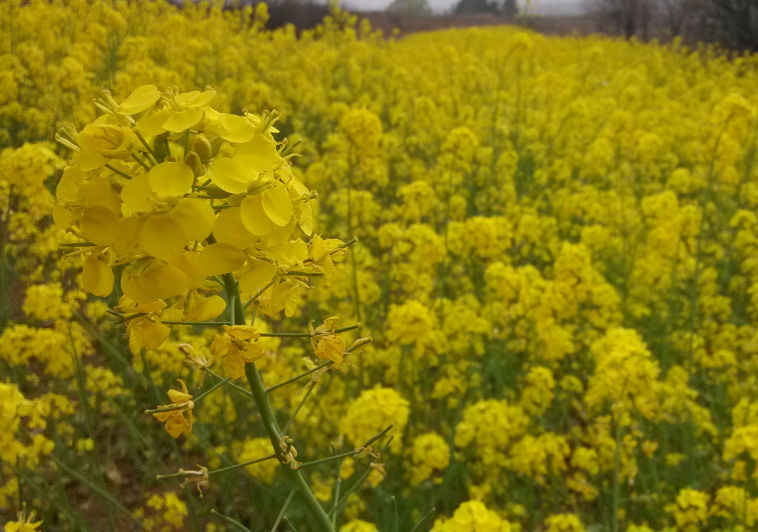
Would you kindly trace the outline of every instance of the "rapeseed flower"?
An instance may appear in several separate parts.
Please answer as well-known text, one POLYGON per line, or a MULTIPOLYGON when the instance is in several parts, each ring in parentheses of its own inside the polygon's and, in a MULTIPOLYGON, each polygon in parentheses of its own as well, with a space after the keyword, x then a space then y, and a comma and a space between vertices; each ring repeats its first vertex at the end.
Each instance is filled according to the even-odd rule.
POLYGON ((180 386, 180 390, 170 389, 168 395, 172 403, 165 405, 159 405, 155 411, 150 413, 158 420, 165 423, 164 428, 172 437, 177 438, 183 434, 188 434, 192 432, 193 420, 193 411, 194 407, 193 396, 189 393, 185 384, 182 380, 179 380, 180 386))

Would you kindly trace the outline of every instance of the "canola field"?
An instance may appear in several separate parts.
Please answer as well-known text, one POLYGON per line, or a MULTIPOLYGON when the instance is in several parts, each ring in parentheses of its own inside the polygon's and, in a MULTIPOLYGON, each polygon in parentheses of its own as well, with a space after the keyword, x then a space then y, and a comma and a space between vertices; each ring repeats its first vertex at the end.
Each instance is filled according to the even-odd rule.
POLYGON ((726 56, 718 50, 599 38, 549 38, 510 26, 385 37, 336 7, 315 31, 266 30, 267 6, 224 11, 215 3, 176 7, 162 1, 6 0, 0 6, 0 515, 5 531, 473 531, 746 531, 758 528, 758 56, 726 56))

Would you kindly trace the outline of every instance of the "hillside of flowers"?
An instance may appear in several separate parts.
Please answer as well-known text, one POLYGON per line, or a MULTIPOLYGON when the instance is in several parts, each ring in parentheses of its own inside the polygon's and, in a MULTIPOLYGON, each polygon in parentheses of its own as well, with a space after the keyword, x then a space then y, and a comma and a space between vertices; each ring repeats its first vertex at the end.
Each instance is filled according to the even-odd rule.
POLYGON ((594 38, 549 38, 514 27, 475 28, 385 37, 336 6, 316 30, 266 29, 267 5, 223 10, 220 2, 175 6, 163 1, 8 0, 0 5, 0 520, 6 532, 53 531, 537 531, 548 532, 749 531, 758 523, 758 56, 727 56, 712 48, 594 38))

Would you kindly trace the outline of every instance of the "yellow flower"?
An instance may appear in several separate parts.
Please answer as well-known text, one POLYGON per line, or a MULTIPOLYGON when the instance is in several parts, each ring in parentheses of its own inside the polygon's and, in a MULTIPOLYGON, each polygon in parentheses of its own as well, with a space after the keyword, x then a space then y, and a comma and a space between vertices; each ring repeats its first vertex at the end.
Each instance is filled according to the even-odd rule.
POLYGON ((554 378, 549 368, 538 366, 530 369, 526 377, 526 382, 527 386, 522 390, 521 397, 521 404, 524 410, 534 415, 541 415, 550 405, 553 400, 554 394, 554 378))
POLYGON ((324 239, 319 236, 314 234, 309 245, 309 251, 311 263, 319 269, 327 280, 333 277, 336 270, 334 263, 339 262, 343 260, 347 252, 342 241, 335 239, 324 239))
POLYGON ((436 520, 432 528, 432 532, 511 532, 512 528, 508 521, 499 517, 494 511, 487 509, 485 505, 479 501, 468 501, 463 503, 458 507, 450 518, 440 518, 436 520))
POLYGON ((156 103, 162 95, 154 85, 145 85, 136 88, 126 100, 115 106, 119 112, 128 115, 133 115, 141 113, 156 103))
POLYGON ((184 382, 180 379, 177 379, 181 386, 181 390, 172 389, 168 391, 168 395, 171 401, 169 405, 159 405, 156 412, 151 412, 154 417, 158 420, 165 423, 164 428, 172 437, 177 438, 183 434, 191 433, 193 421, 193 412, 194 404, 192 395, 190 395, 184 382))
POLYGON ((137 356, 144 349, 155 349, 161 346, 170 336, 171 328, 161 323, 160 314, 167 305, 161 300, 155 300, 148 303, 131 303, 127 296, 123 296, 117 308, 137 317, 129 319, 126 324, 126 334, 129 340, 129 346, 132 353, 137 356))
POLYGON ((584 532, 585 528, 582 524, 578 516, 571 514, 556 514, 547 518, 545 522, 548 532, 584 532))
MULTIPOLYGON (((236 454, 239 463, 254 461, 272 454, 272 450, 271 441, 266 438, 249 438, 234 446, 239 448, 236 454)), ((279 463, 276 459, 268 459, 245 466, 245 470, 254 477, 259 480, 266 483, 271 483, 276 473, 279 463)))
POLYGON ((612 328, 607 331, 604 337, 592 344, 592 351, 596 361, 596 369, 589 382, 585 400, 592 410, 596 410, 604 406, 606 401, 610 401, 614 409, 622 412, 630 410, 636 411, 646 418, 651 418, 655 414, 659 401, 655 388, 652 384, 656 382, 660 371, 658 363, 652 356, 636 330, 617 328, 612 328))
POLYGON ((314 329, 312 320, 309 324, 310 340, 315 356, 319 358, 331 361, 339 368, 342 365, 345 352, 346 344, 344 337, 334 332, 337 328, 340 322, 340 318, 336 317, 332 317, 327 319, 320 325, 314 329))
POLYGON ((184 519, 188 514, 186 505, 175 492, 168 492, 164 494, 155 493, 149 496, 144 507, 138 509, 134 514, 147 530, 166 532, 184 529, 184 519))
POLYGON ((82 165, 89 169, 101 167, 108 163, 108 159, 125 159, 130 156, 133 140, 133 135, 130 129, 123 126, 102 122, 87 125, 77 136, 77 142, 80 148, 79 158, 82 165))
POLYGON ((516 440, 523 435, 528 424, 528 418, 520 407, 509 405, 505 400, 484 400, 469 406, 463 411, 463 418, 456 428, 455 443, 457 447, 464 448, 472 444, 476 446, 474 455, 487 467, 498 465, 504 466, 507 462, 507 456, 504 451, 516 440))
MULTIPOLYGON (((208 168, 208 176, 214 185, 228 194, 242 194, 239 213, 240 220, 245 230, 258 237, 265 237, 278 227, 284 227, 288 225, 294 214, 293 204, 287 184, 289 182, 295 187, 289 164, 277 150, 277 146, 271 135, 270 127, 273 121, 271 117, 260 123, 254 123, 253 117, 233 117, 241 129, 246 132, 242 137, 230 137, 233 141, 237 141, 234 157, 217 156, 208 168)), ((294 194, 298 195, 297 187, 292 189, 294 194)))
POLYGON ((264 351, 263 344, 259 342, 260 335, 253 326, 242 325, 224 325, 224 333, 216 336, 211 345, 211 354, 222 358, 227 373, 234 379, 242 377, 245 373, 245 364, 253 361, 260 357, 264 351))
POLYGON ((667 505, 665 508, 666 512, 673 515, 679 529, 690 530, 699 530, 699 527, 705 524, 708 518, 708 495, 701 491, 689 488, 681 489, 677 497, 675 503, 667 505))
POLYGON ((87 292, 96 296, 105 297, 109 296, 113 290, 114 282, 114 276, 110 265, 94 253, 84 254, 83 268, 81 278, 81 286, 87 292))
POLYGON ((369 522, 363 521, 359 519, 353 519, 340 527, 339 532, 378 532, 378 528, 373 524, 369 522))
MULTIPOLYGON (((438 473, 446 469, 450 461, 450 449, 446 441, 439 435, 433 432, 429 432, 421 435, 414 439, 411 451, 411 462, 413 465, 411 476, 411 484, 416 485, 431 477, 433 474, 438 473)), ((438 477, 434 479, 434 483, 441 483, 442 479, 438 477)))
POLYGON ((7 522, 4 526, 4 532, 35 532, 42 524, 42 520, 35 522, 33 520, 35 516, 35 512, 32 512, 27 516, 24 511, 18 512, 18 520, 7 522))
MULTIPOLYGON (((142 116, 137 123, 137 130, 150 137, 162 134, 167 131, 174 133, 181 133, 197 125, 203 117, 204 112, 217 93, 211 88, 202 92, 198 91, 191 91, 184 94, 172 89, 166 92, 161 103, 162 107, 142 116)), ((150 86, 138 87, 119 107, 121 111, 131 114, 139 112, 151 106, 157 99, 150 103, 155 98, 155 94, 150 86)))
POLYGON ((391 444, 391 448, 399 448, 401 444, 401 436, 409 417, 409 403, 395 390, 391 388, 376 387, 370 390, 363 391, 359 397, 350 404, 340 423, 340 428, 352 445, 361 445, 391 424, 394 424, 393 432, 394 438, 391 444))

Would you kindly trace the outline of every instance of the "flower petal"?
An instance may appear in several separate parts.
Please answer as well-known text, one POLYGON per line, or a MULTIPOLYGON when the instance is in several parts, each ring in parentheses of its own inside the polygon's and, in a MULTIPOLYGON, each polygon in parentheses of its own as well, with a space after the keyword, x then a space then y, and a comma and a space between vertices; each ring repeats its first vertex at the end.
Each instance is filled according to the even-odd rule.
POLYGON ((156 194, 159 198, 163 199, 179 197, 190 192, 194 181, 194 175, 192 169, 186 164, 182 162, 173 162, 169 161, 158 164, 151 169, 148 175, 150 187, 156 194))
POLYGON ((265 236, 269 234, 274 226, 271 220, 264 211, 262 194, 254 194, 248 196, 242 201, 240 209, 240 215, 243 226, 251 233, 257 236, 265 236))
POLYGON ((226 307, 226 301, 221 297, 217 295, 204 298, 195 305, 194 305, 186 310, 186 319, 192 321, 206 321, 217 317, 225 311, 226 307))
POLYGON ((150 216, 145 222, 140 233, 139 242, 140 247, 151 256, 167 260, 177 255, 183 251, 184 246, 188 239, 184 227, 181 222, 169 214, 160 214, 150 216))
POLYGON ((171 110, 162 110, 153 113, 149 113, 143 116, 138 122, 136 128, 139 132, 147 136, 153 137, 161 134, 166 131, 164 124, 169 117, 171 110))
POLYGON ((102 246, 110 245, 118 236, 118 217, 110 210, 101 206, 92 206, 84 209, 80 223, 81 230, 86 238, 93 243, 102 246))
POLYGON ((215 185, 227 192, 234 194, 242 193, 246 192, 253 181, 250 177, 252 174, 237 160, 225 157, 217 157, 208 168, 207 175, 215 185))
POLYGON ((177 100, 180 104, 191 108, 202 107, 208 105, 212 101, 216 94, 215 89, 209 89, 202 92, 198 91, 192 91, 185 93, 177 94, 177 100))
POLYGON ((122 275, 121 286, 124 294, 136 303, 140 304, 181 295, 187 291, 188 283, 187 275, 183 271, 176 267, 156 261, 154 261, 146 267, 142 268, 137 265, 127 266, 122 275))
POLYGON ((210 235, 214 227, 216 216, 211 206, 205 201, 195 198, 181 198, 171 212, 171 217, 181 223, 189 240, 202 241, 210 235))
POLYGON ((205 282, 208 275, 205 269, 205 265, 199 252, 185 251, 173 257, 167 261, 170 265, 175 267, 182 271, 187 277, 187 289, 193 289, 200 288, 205 282))
POLYGON ((88 255, 84 260, 84 264, 81 278, 82 288, 89 293, 101 297, 106 297, 110 295, 113 290, 114 282, 114 276, 111 267, 105 262, 92 255, 88 255))
POLYGON ((240 249, 246 249, 256 243, 257 238, 245 228, 242 221, 239 207, 233 207, 221 211, 217 216, 213 231, 213 235, 217 241, 233 245, 240 249))
POLYGON ((239 288, 244 294, 255 295, 262 288, 272 280, 276 274, 277 268, 269 262, 263 261, 257 261, 252 267, 246 270, 239 280, 239 288))
POLYGON ((169 131, 176 133, 184 132, 194 126, 201 120, 203 113, 201 109, 186 109, 188 110, 170 112, 168 118, 163 122, 162 127, 169 131))
POLYGON ((157 203, 150 185, 148 174, 143 174, 138 175, 125 183, 120 194, 122 200, 128 208, 135 212, 148 212, 152 210, 157 203))
POLYGON ((245 258, 245 254, 238 247, 225 243, 215 243, 205 248, 201 252, 202 263, 207 276, 222 275, 237 270, 244 264, 245 258))
POLYGON ((56 187, 56 198, 62 202, 73 203, 78 201, 80 187, 85 180, 85 175, 81 168, 74 166, 67 166, 64 170, 62 175, 56 187))
POLYGON ((119 106, 119 111, 130 115, 137 114, 147 109, 157 102, 161 95, 157 88, 153 85, 144 85, 135 89, 119 106))
POLYGON ((218 119, 222 129, 219 133, 220 137, 230 142, 237 143, 244 143, 250 141, 256 133, 256 127, 244 117, 226 113, 220 113, 218 119))
POLYGON ((286 226, 292 218, 293 212, 292 203, 286 188, 283 184, 277 182, 273 187, 267 189, 262 192, 262 207, 266 215, 271 221, 280 226, 286 226))

